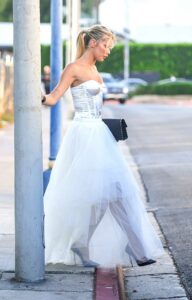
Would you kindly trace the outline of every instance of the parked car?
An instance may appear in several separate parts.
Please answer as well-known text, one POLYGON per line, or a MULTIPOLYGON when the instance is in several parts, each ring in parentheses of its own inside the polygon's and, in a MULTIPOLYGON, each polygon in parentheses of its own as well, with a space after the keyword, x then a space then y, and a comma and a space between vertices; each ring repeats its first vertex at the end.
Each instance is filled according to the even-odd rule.
POLYGON ((106 84, 116 81, 116 80, 113 76, 112 74, 108 73, 100 72, 100 74, 105 84, 106 84))
POLYGON ((122 80, 121 83, 122 84, 126 87, 127 87, 129 92, 133 92, 134 91, 140 86, 146 86, 148 84, 145 80, 138 78, 129 78, 122 80))
POLYGON ((105 85, 103 93, 103 101, 109 100, 110 99, 114 99, 119 101, 119 103, 124 103, 128 98, 128 88, 124 86, 121 82, 121 81, 116 80, 110 73, 100 73, 105 85))

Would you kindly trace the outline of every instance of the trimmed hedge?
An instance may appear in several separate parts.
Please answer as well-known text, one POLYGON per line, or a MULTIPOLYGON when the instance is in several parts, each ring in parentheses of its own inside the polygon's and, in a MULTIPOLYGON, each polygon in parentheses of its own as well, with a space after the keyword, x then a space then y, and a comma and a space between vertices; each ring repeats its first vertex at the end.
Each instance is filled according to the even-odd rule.
POLYGON ((150 84, 146 86, 141 86, 134 92, 130 93, 130 97, 137 95, 153 94, 160 95, 192 95, 192 83, 184 83, 172 82, 174 83, 160 84, 150 84))
POLYGON ((46 65, 50 65, 50 46, 46 45, 42 45, 41 48, 41 70, 43 70, 43 67, 46 65))
MULTIPOLYGON (((192 78, 192 44, 187 43, 181 44, 152 44, 130 43, 130 72, 159 72, 161 79, 169 77, 172 75, 179 77, 192 78)), ((123 69, 124 65, 123 61, 124 57, 123 58, 124 44, 117 44, 113 49, 110 56, 102 63, 97 63, 98 69, 101 72, 108 72, 114 74, 123 74, 123 69)), ((45 64, 50 64, 50 46, 41 46, 42 60, 42 69, 45 64)), ((65 66, 65 44, 64 47, 64 53, 63 60, 65 66)))
MULTIPOLYGON (((50 46, 48 45, 41 45, 41 71, 43 71, 43 67, 46 65, 50 65, 50 46)), ((65 42, 63 45, 63 68, 65 65, 65 61, 66 51, 65 42)))
POLYGON ((166 78, 172 75, 176 77, 183 77, 187 78, 192 77, 192 44, 182 43, 184 44, 132 44, 130 48, 130 71, 155 71, 160 73, 160 78, 166 78))

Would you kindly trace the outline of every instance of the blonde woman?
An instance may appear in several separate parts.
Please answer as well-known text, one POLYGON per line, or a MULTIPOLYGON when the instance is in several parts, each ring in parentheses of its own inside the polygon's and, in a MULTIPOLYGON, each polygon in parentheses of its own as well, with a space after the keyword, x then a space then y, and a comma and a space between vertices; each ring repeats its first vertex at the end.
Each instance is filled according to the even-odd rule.
POLYGON ((46 263, 81 264, 94 267, 99 266, 112 267, 119 263, 128 265, 130 256, 141 266, 154 263, 156 257, 162 254, 163 250, 161 242, 149 221, 144 207, 142 203, 137 185, 128 166, 121 153, 116 141, 108 128, 101 119, 102 99, 102 80, 95 65, 96 61, 102 62, 110 53, 115 41, 115 37, 111 30, 101 25, 96 25, 80 32, 77 39, 77 56, 75 61, 66 66, 56 87, 51 93, 44 96, 42 100, 44 105, 54 105, 69 87, 72 93, 75 112, 74 118, 64 138, 57 157, 44 198, 45 216, 45 245, 46 263))

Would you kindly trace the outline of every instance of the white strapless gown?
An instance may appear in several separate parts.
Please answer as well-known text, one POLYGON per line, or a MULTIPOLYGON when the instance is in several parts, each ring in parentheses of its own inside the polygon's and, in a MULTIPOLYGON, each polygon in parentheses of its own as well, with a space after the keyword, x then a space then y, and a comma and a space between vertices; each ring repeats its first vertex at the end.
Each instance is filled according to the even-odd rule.
POLYGON ((71 88, 74 103, 75 115, 70 127, 65 135, 52 171, 49 184, 44 196, 45 222, 45 258, 47 263, 81 264, 79 257, 72 252, 71 247, 80 248, 92 260, 106 267, 112 267, 118 264, 129 265, 129 257, 125 250, 127 243, 137 259, 141 261, 143 257, 154 258, 162 254, 163 250, 161 242, 148 219, 144 206, 140 198, 139 190, 131 171, 120 150, 118 145, 110 131, 101 119, 102 97, 101 85, 97 81, 89 80, 76 87, 71 88))

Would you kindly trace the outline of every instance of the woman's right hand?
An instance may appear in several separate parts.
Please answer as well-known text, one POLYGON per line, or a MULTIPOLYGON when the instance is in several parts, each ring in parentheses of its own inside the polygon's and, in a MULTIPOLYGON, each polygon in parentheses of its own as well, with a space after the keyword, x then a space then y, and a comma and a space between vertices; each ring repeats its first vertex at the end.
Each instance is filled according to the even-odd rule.
POLYGON ((46 100, 45 91, 44 87, 41 85, 41 103, 44 104, 46 100))

